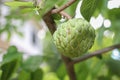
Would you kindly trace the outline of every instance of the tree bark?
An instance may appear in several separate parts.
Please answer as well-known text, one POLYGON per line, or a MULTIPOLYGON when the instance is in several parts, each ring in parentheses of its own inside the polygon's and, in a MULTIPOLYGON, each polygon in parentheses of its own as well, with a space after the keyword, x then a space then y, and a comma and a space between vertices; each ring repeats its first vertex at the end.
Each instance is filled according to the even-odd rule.
POLYGON ((62 55, 62 59, 63 59, 66 66, 66 69, 68 73, 70 80, 76 80, 76 77, 74 68, 74 64, 70 65, 69 64, 72 60, 71 59, 67 57, 62 55))
MULTIPOLYGON (((69 64, 72 60, 69 58, 62 55, 61 56, 66 66, 66 69, 68 73, 70 80, 76 80, 75 70, 74 69, 74 65, 69 65, 69 64)), ((52 35, 54 33, 56 29, 56 25, 54 21, 51 17, 51 10, 43 16, 43 19, 48 27, 52 35)))

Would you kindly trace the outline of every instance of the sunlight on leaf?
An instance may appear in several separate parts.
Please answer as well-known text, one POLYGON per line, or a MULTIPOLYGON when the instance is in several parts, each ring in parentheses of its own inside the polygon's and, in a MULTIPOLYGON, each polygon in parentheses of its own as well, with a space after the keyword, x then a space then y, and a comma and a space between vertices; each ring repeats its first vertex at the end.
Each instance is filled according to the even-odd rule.
POLYGON ((11 2, 7 2, 4 4, 11 7, 15 7, 24 6, 33 6, 33 3, 31 2, 23 2, 17 1, 13 1, 11 2))

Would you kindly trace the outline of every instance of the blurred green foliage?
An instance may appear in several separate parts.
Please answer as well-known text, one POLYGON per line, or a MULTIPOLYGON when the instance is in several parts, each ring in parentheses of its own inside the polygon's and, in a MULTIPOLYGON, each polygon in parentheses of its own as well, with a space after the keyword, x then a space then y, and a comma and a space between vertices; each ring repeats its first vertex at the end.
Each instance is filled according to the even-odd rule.
MULTIPOLYGON (((62 60, 61 59, 60 55, 52 41, 52 36, 49 31, 48 31, 44 40, 43 56, 32 56, 26 60, 23 60, 23 54, 17 50, 18 49, 14 46, 10 46, 6 53, 3 57, 3 61, 0 64, 0 80, 69 80, 65 66, 62 60), (45 67, 39 67, 41 66, 39 65, 43 66, 45 67)), ((120 8, 116 8, 110 9, 107 8, 108 0, 83 0, 83 3, 81 9, 80 9, 82 14, 85 19, 89 21, 90 20, 92 16, 97 17, 100 13, 105 18, 103 19, 108 19, 112 22, 111 23, 110 27, 107 28, 103 25, 95 31, 97 36, 94 45, 91 50, 87 51, 89 52, 93 52, 94 51, 111 45, 120 43, 120 8), (111 31, 114 35, 112 38, 108 36, 107 38, 104 34, 105 30, 111 31)), ((8 39, 11 36, 13 31, 17 32, 18 34, 23 35, 19 31, 17 26, 13 24, 11 24, 12 20, 13 19, 17 20, 21 20, 23 22, 34 17, 39 20, 44 14, 56 5, 59 7, 65 4, 68 0, 42 0, 42 4, 34 5, 34 2, 18 2, 21 0, 18 0, 14 2, 7 2, 6 5, 12 6, 12 8, 10 9, 10 13, 4 18, 8 21, 5 25, 0 27, 0 35, 4 32, 8 32, 8 39), (36 12, 39 12, 39 15, 36 14, 36 12), (15 7, 13 7, 13 6, 17 6, 15 7)), ((77 80, 120 80, 120 61, 111 59, 111 52, 108 53, 102 55, 102 59, 97 58, 99 57, 94 57, 82 62, 75 65, 75 71, 77 76, 77 80)), ((79 1, 80 0, 77 0, 72 6, 68 7, 65 11, 72 16, 76 15, 75 14, 75 9, 79 1)), ((60 16, 58 14, 57 20, 59 20, 60 16)), ((56 15, 52 17, 56 18, 56 15)))
POLYGON ((15 79, 20 80, 41 80, 43 77, 43 71, 39 66, 42 62, 41 63, 42 59, 41 56, 32 56, 27 59, 28 60, 23 61, 23 56, 22 54, 24 53, 19 52, 15 46, 10 46, 7 51, 7 53, 3 56, 3 60, 1 64, 0 69, 2 71, 0 75, 0 80, 11 80, 15 79), (20 74, 16 76, 15 75, 15 74, 20 74))

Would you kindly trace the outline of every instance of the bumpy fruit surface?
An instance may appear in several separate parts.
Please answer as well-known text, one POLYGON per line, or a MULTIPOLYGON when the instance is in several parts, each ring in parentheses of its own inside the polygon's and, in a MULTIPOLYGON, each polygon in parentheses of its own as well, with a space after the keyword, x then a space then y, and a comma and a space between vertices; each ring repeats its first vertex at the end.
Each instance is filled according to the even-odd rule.
POLYGON ((66 22, 65 22, 61 24, 60 25, 55 32, 54 31, 53 38, 54 42, 61 54, 62 54, 68 57, 72 58, 81 56, 81 55, 89 50, 92 46, 94 42, 95 38, 95 31, 93 27, 85 20, 83 19, 78 18, 74 19, 71 19, 66 22))

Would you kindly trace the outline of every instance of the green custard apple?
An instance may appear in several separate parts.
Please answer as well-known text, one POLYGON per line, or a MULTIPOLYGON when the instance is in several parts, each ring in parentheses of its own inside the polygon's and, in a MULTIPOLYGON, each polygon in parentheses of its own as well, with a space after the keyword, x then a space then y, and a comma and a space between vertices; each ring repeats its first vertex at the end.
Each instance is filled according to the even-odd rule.
POLYGON ((59 25, 59 26, 55 32, 54 31, 53 38, 54 42, 56 46, 62 55, 72 58, 78 57, 87 52, 92 46, 94 42, 95 38, 95 31, 93 27, 85 20, 80 18, 74 18, 76 19, 71 19, 66 22, 63 23, 59 25))

